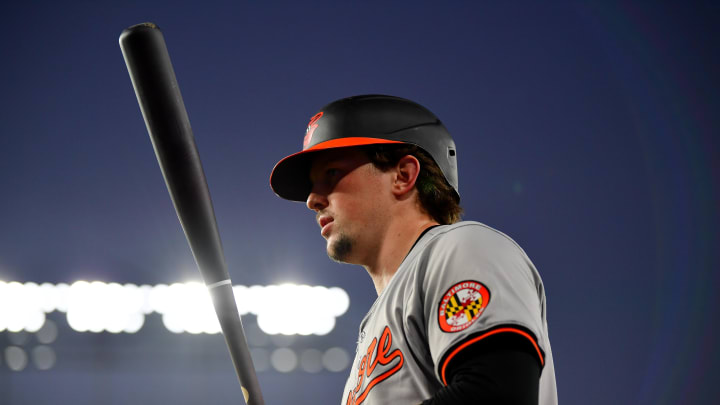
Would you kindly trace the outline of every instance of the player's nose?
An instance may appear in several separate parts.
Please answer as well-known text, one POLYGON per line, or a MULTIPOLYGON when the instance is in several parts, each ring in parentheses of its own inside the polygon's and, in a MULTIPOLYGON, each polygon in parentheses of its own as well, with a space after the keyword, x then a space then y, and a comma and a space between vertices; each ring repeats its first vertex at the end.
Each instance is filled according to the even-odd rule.
POLYGON ((318 211, 323 209, 327 207, 328 203, 327 198, 323 193, 319 193, 315 190, 311 190, 306 201, 306 204, 309 209, 313 211, 318 211))

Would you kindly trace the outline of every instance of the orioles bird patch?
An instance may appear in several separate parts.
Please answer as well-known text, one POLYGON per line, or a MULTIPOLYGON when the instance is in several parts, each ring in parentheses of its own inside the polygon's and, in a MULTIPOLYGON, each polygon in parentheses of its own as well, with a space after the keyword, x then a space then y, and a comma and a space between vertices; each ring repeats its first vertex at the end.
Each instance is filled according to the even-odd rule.
POLYGON ((440 328, 446 332, 457 332, 467 328, 478 319, 488 305, 490 298, 490 292, 482 283, 471 280, 467 280, 458 283, 448 289, 440 302, 438 311, 440 328))

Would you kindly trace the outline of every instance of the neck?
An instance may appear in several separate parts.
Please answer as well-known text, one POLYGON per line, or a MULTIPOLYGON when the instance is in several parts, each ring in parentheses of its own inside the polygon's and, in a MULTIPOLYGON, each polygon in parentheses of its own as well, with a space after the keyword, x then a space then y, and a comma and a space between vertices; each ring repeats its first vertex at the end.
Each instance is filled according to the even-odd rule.
POLYGON ((391 223, 388 227, 383 239, 379 244, 380 247, 373 261, 363 265, 371 277, 375 286, 376 292, 380 295, 392 278, 420 235, 428 228, 439 223, 424 215, 414 218, 399 218, 391 223))

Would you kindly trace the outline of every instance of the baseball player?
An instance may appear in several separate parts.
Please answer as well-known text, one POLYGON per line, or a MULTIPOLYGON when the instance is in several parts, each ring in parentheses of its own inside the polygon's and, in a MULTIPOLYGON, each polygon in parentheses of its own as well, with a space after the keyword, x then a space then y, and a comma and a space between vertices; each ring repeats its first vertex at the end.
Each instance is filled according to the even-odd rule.
POLYGON ((548 336, 544 287, 538 272, 523 250, 508 236, 483 224, 460 220, 456 147, 447 130, 434 114, 412 101, 391 96, 367 95, 335 100, 313 116, 307 128, 302 151, 286 157, 274 166, 270 181, 273 191, 282 198, 304 202, 315 212, 329 257, 339 262, 361 265, 368 271, 379 296, 360 324, 356 355, 343 394, 341 405, 486 403, 491 404, 558 404, 552 354, 548 336))

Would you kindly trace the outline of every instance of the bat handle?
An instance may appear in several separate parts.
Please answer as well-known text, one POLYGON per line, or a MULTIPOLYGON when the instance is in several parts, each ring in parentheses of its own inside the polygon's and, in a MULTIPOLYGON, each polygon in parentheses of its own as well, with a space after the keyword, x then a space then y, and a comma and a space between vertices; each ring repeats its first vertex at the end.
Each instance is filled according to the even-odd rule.
POLYGON ((236 323, 240 318, 233 294, 232 285, 228 278, 227 282, 218 282, 208 287, 218 319, 220 323, 235 368, 240 381, 244 399, 248 405, 264 405, 264 401, 256 374, 252 363, 240 361, 240 359, 251 359, 251 357, 241 322, 236 323))

